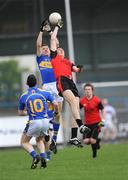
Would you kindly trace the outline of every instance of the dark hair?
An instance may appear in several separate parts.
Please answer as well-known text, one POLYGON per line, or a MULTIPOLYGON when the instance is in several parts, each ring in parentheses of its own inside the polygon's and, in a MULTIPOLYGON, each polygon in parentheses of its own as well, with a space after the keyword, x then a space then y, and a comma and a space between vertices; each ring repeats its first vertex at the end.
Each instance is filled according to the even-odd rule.
POLYGON ((89 86, 90 88, 91 86, 92 90, 94 90, 94 86, 90 83, 86 83, 84 86, 84 89, 89 86))
POLYGON ((34 87, 37 83, 37 82, 36 78, 34 74, 30 74, 27 79, 27 85, 30 87, 34 87))

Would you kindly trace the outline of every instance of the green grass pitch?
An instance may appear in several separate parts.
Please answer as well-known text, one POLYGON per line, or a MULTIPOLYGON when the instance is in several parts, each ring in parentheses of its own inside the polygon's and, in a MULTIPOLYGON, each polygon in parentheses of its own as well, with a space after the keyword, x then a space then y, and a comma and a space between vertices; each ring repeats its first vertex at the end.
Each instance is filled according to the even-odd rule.
POLYGON ((31 163, 31 157, 22 149, 4 149, 0 150, 0 180, 57 180, 128 180, 128 144, 103 144, 101 148, 98 152, 98 158, 93 159, 91 155, 91 147, 87 146, 83 148, 66 147, 62 149, 59 149, 57 154, 53 156, 51 161, 47 163, 47 168, 43 169, 38 168, 34 170, 30 169, 31 163))

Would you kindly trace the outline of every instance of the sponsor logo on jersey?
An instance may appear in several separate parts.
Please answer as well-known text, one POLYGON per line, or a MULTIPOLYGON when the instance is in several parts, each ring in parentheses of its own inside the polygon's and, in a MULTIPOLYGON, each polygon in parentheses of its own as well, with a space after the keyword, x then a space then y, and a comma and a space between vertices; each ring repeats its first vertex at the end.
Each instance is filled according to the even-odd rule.
POLYGON ((44 62, 42 61, 39 65, 40 67, 45 68, 52 68, 51 62, 44 62))

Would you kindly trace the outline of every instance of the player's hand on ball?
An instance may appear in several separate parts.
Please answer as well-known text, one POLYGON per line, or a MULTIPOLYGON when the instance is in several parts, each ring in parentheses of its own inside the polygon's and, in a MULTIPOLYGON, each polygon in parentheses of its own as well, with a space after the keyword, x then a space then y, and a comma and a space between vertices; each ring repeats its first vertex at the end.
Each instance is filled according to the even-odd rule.
POLYGON ((44 32, 42 31, 51 32, 51 28, 50 24, 48 20, 44 20, 41 25, 40 30, 40 31, 44 32))
POLYGON ((51 27, 49 22, 48 19, 43 27, 43 31, 49 32, 50 33, 51 31, 51 27))
POLYGON ((63 27, 63 21, 60 19, 59 18, 57 25, 55 26, 59 26, 57 27, 61 28, 63 27))

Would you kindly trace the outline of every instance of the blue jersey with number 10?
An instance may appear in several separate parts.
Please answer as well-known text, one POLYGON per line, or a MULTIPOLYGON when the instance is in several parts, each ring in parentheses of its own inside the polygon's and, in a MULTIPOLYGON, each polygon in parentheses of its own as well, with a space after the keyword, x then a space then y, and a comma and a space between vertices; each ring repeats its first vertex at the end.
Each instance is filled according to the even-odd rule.
POLYGON ((38 55, 36 58, 38 65, 40 71, 43 84, 54 82, 56 82, 56 80, 52 66, 51 62, 51 58, 50 56, 42 55, 38 57, 38 55))
POLYGON ((39 119, 48 118, 47 109, 47 102, 46 102, 47 100, 51 102, 55 101, 54 100, 53 96, 48 92, 44 91, 41 89, 34 87, 33 88, 29 88, 28 91, 21 96, 19 102, 19 110, 24 110, 26 107, 27 112, 29 116, 29 120, 33 120, 34 118, 34 120, 39 119))

